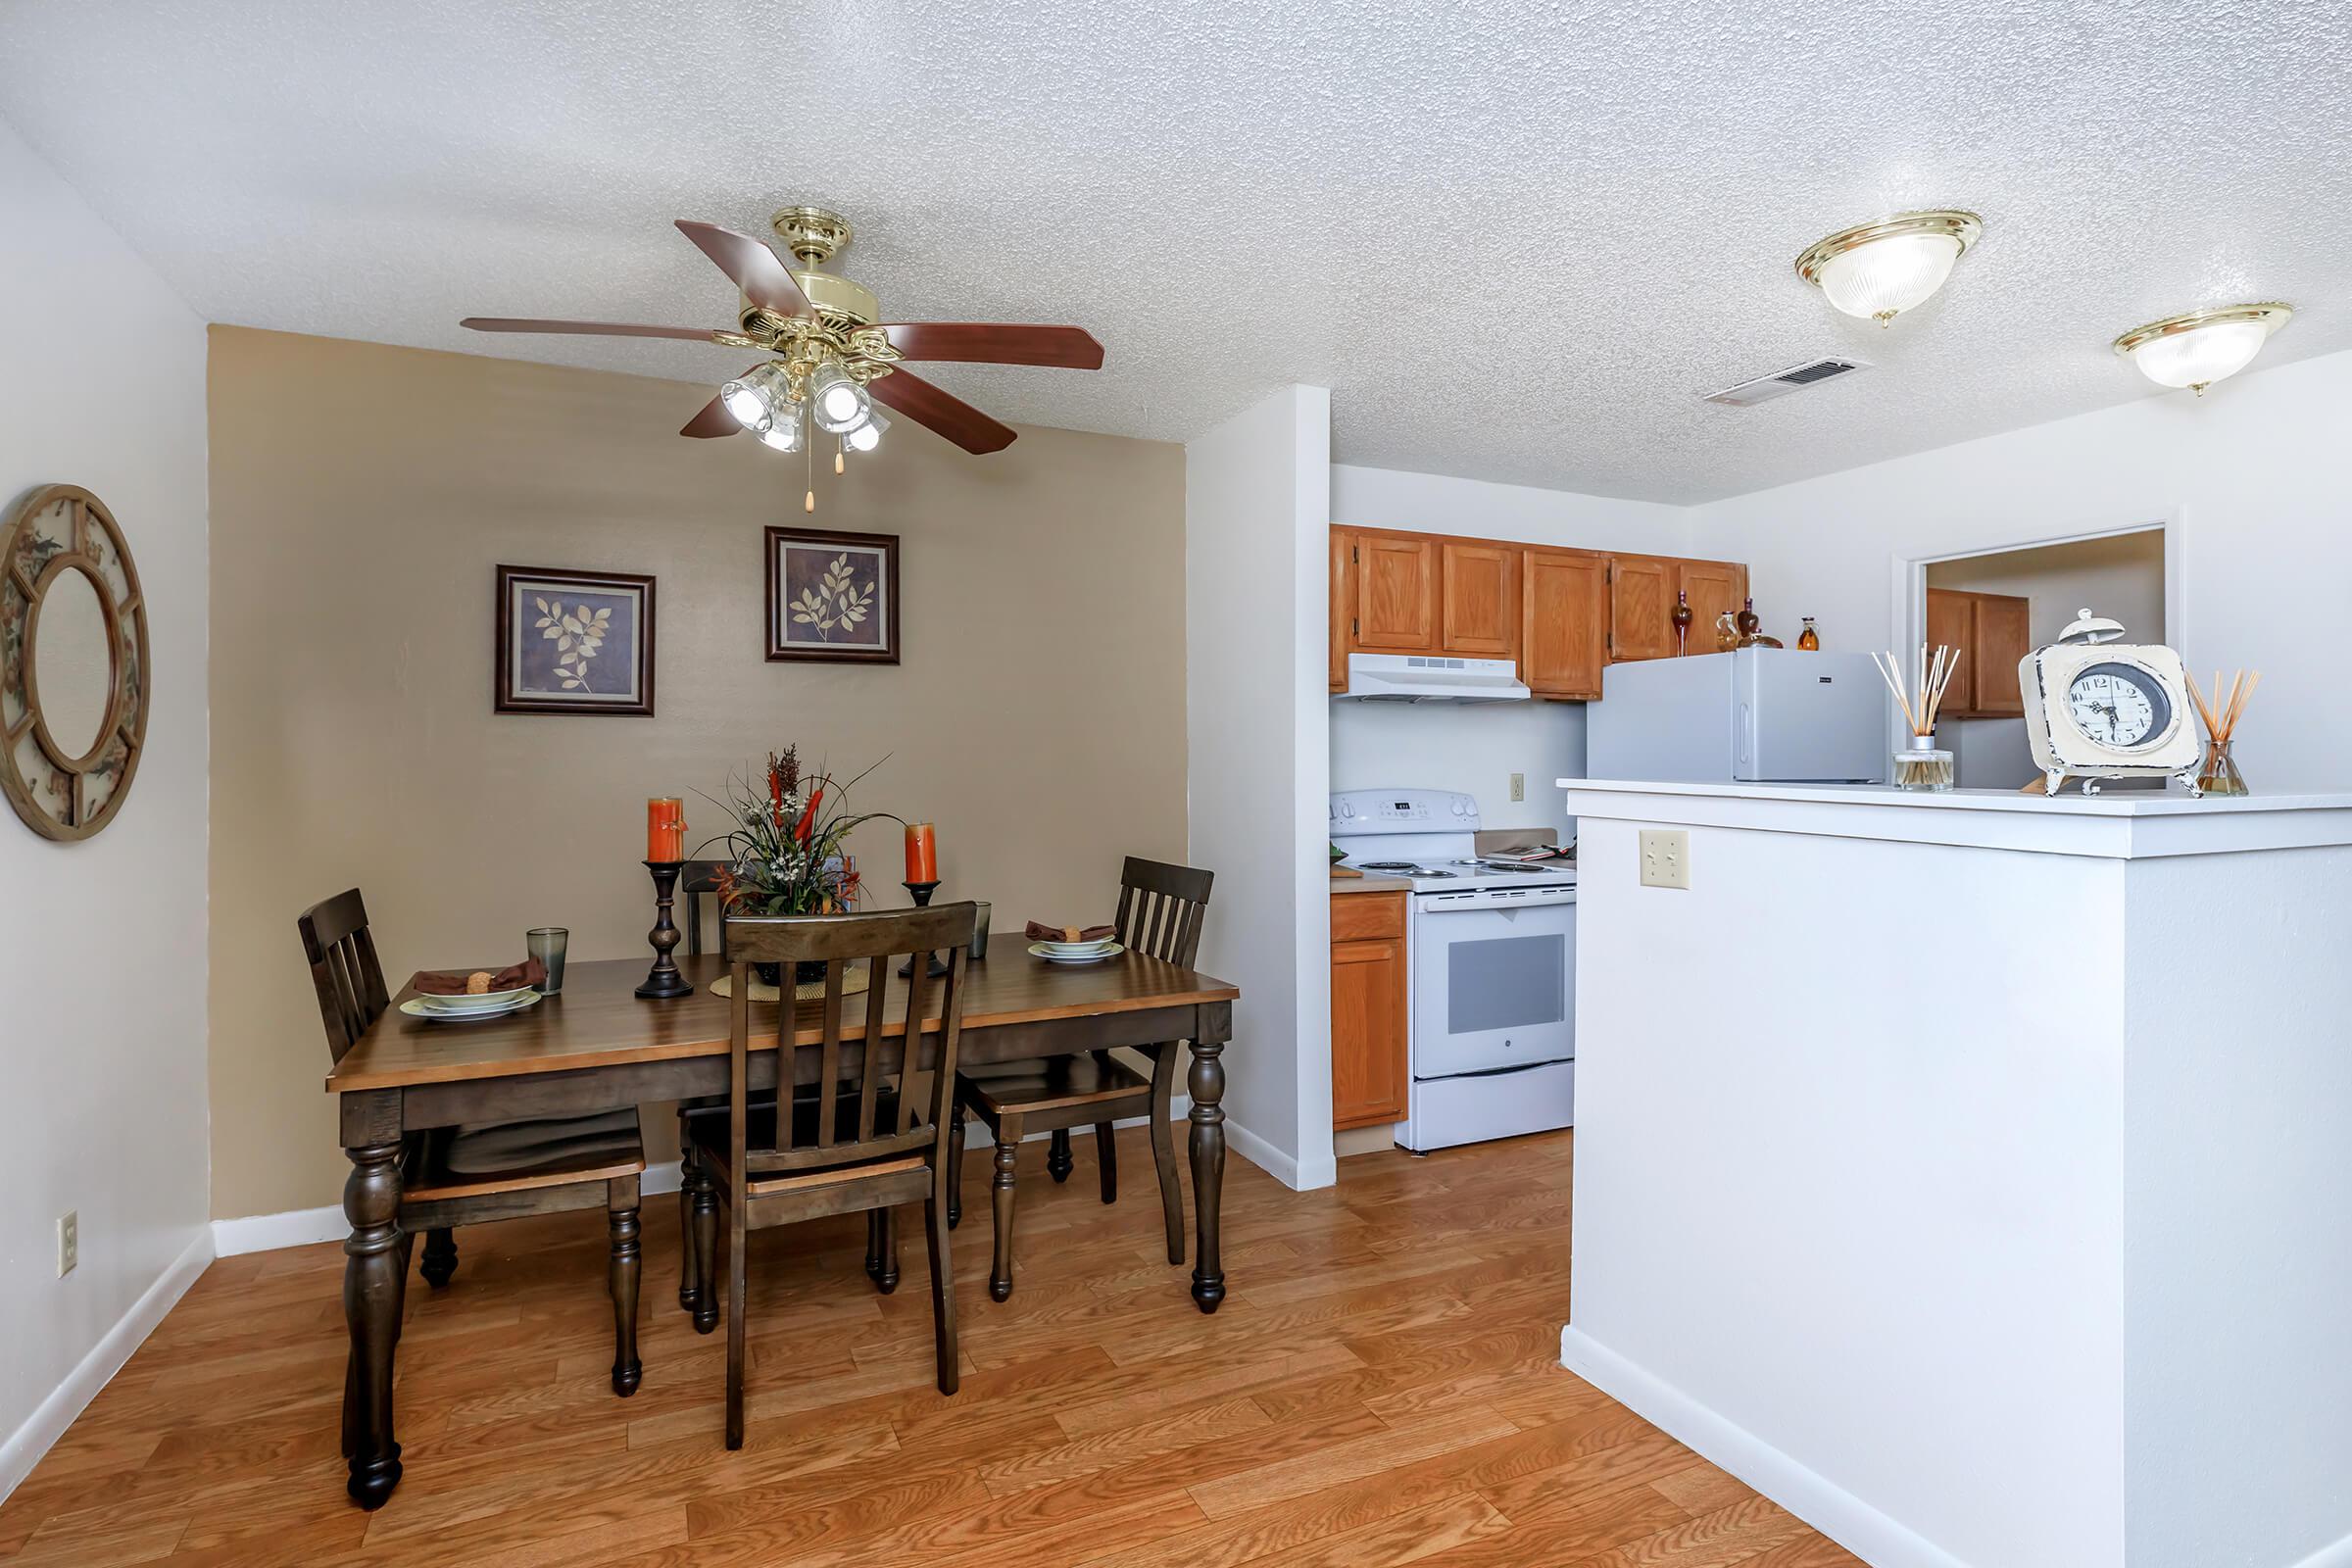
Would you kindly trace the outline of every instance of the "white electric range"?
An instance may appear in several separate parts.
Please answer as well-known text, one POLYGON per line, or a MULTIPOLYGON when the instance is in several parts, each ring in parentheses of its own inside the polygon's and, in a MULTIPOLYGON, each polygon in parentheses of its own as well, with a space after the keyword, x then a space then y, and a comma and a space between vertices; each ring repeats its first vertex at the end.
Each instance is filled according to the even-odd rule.
POLYGON ((1329 834, 1346 866, 1411 880, 1407 928, 1410 1087, 1408 1117, 1396 1135, 1403 1148, 1420 1151, 1570 1126, 1574 1108, 1574 989, 1576 872, 1572 861, 1518 863, 1478 858, 1474 842, 1481 822, 1475 798, 1452 792, 1405 789, 1338 791, 1329 798, 1329 834))

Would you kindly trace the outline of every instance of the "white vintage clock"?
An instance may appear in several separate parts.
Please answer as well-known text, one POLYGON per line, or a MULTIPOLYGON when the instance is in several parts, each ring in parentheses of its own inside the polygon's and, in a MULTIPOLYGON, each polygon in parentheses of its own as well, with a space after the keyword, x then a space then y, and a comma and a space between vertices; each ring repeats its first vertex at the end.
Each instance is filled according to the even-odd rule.
POLYGON ((2083 794, 2097 794, 2100 778, 2178 777, 2194 796, 2202 747, 2191 719, 2184 667, 2180 655, 2167 646, 2123 644, 2124 627, 2083 608, 2055 643, 2034 650, 2021 661, 2019 669, 2027 734, 2034 763, 2043 772, 2045 794, 2056 795, 2070 774, 2082 778, 2083 794))

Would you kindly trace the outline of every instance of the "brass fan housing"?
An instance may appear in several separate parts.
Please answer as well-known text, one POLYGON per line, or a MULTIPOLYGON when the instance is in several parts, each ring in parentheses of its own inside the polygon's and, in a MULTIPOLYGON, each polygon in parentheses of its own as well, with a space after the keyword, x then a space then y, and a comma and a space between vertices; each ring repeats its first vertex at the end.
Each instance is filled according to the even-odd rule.
POLYGON ((791 277, 817 312, 815 321, 782 317, 746 299, 739 301, 739 321, 748 346, 772 349, 807 367, 835 358, 862 381, 887 372, 890 362, 901 358, 883 333, 872 329, 881 313, 876 295, 849 277, 817 270, 852 242, 853 226, 837 214, 812 206, 792 206, 776 212, 770 225, 800 266, 792 270, 791 277))

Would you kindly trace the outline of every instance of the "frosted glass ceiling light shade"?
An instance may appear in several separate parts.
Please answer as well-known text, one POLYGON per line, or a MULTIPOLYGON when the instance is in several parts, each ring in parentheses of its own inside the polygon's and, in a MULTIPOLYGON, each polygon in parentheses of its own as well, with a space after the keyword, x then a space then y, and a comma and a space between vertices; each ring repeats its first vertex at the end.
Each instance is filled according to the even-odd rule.
POLYGON ((802 451, 806 441, 806 428, 801 405, 785 402, 778 405, 767 427, 758 432, 760 440, 774 450, 787 453, 802 451))
POLYGON ((811 373, 808 382, 808 394, 811 416, 818 427, 828 433, 845 434, 863 424, 870 416, 871 406, 865 389, 836 363, 826 363, 811 373))
POLYGON ((1940 288, 1960 257, 1977 241, 1983 222, 1975 214, 1957 210, 1936 210, 1892 216, 1832 234, 1810 247, 1794 263, 1799 277, 1821 288, 1832 305, 1842 313, 1888 324, 1897 314, 1920 306, 1940 288))
POLYGON ((720 389, 721 403, 745 429, 755 434, 764 434, 789 396, 789 369, 782 362, 770 361, 755 367, 743 375, 723 384, 720 389))
POLYGON ((849 449, 862 454, 875 450, 891 422, 879 409, 872 409, 867 420, 853 430, 844 438, 849 449))
POLYGON ((2268 302, 2194 312, 2152 322, 2119 336, 2112 345, 2118 354, 2128 357, 2153 381, 2170 388, 2189 388, 2201 395, 2205 387, 2243 368, 2255 357, 2269 337, 2291 319, 2293 310, 2283 303, 2268 302))

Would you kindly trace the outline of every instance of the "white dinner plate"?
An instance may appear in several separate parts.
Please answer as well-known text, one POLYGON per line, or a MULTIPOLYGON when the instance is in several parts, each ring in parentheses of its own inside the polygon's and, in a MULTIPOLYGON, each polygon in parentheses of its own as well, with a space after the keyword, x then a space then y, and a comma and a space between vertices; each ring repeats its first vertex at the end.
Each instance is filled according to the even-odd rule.
POLYGON ((1090 953, 1102 951, 1118 946, 1115 937, 1104 938, 1074 942, 1046 939, 1040 939, 1036 945, 1059 952, 1068 953, 1090 953))
POLYGON ((418 1013, 427 1012, 444 1015, 457 1015, 508 1009, 515 1004, 518 998, 538 994, 528 986, 489 993, 449 995, 420 993, 412 1000, 419 1004, 418 1013))
POLYGON ((1069 945, 1040 943, 1032 944, 1027 951, 1032 955, 1051 962, 1069 964, 1082 964, 1100 961, 1125 951, 1116 941, 1109 941, 1100 947, 1086 946, 1077 951, 1054 951, 1058 947, 1065 948, 1069 945))
POLYGON ((436 1022, 473 1021, 510 1015, 535 1004, 541 1000, 539 992, 525 989, 501 1005, 490 1008, 474 1008, 455 1011, 428 1007, 421 1004, 429 1000, 448 1000, 416 997, 401 1004, 400 1010, 407 1014, 436 1022))

